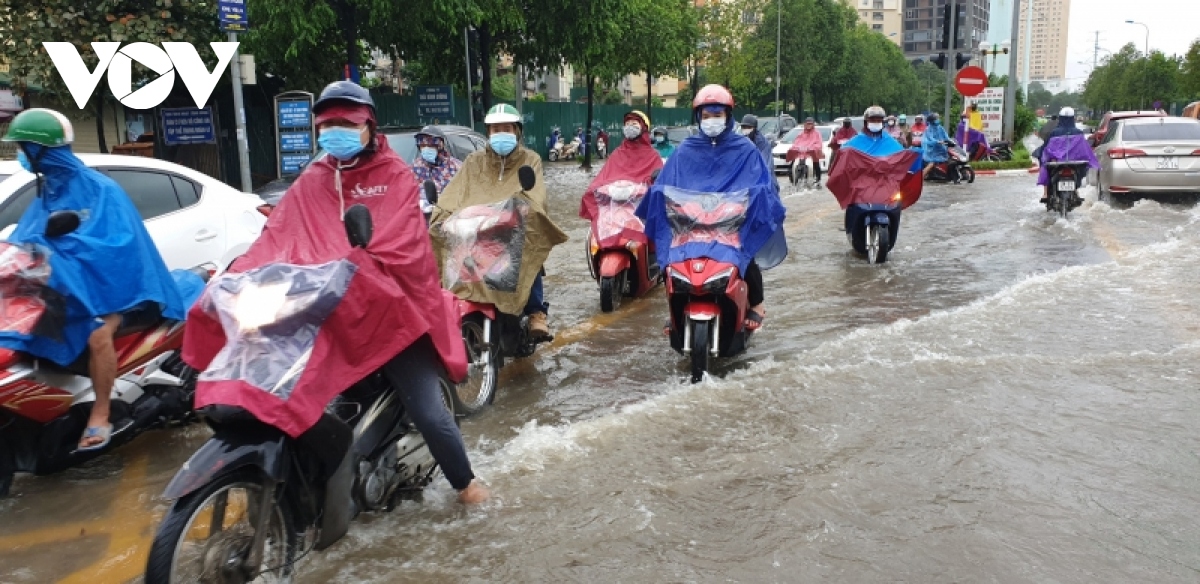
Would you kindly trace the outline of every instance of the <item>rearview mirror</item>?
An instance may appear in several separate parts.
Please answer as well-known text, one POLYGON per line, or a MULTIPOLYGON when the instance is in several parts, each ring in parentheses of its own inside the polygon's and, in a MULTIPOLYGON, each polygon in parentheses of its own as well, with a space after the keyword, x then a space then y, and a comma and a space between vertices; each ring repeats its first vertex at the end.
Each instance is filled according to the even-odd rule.
POLYGON ((520 185, 524 191, 529 191, 533 189, 537 181, 536 173, 530 166, 524 165, 518 169, 518 174, 520 185))
POLYGON ((44 233, 48 237, 59 237, 74 232, 81 225, 81 217, 76 211, 54 211, 48 218, 44 233))
POLYGON ((373 220, 369 211, 363 204, 357 204, 351 207, 346 212, 344 219, 344 223, 348 240, 353 247, 364 248, 370 243, 373 235, 373 220))
POLYGON ((438 194, 436 186, 433 181, 429 180, 424 181, 423 186, 425 197, 428 203, 436 206, 438 201, 438 194))

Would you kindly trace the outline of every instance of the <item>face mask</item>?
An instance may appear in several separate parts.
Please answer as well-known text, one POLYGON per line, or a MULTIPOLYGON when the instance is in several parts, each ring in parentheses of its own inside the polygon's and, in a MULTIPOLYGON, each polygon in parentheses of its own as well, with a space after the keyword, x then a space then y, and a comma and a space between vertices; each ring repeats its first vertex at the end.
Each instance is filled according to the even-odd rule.
POLYGON ((711 138, 714 138, 722 133, 725 129, 726 124, 724 117, 720 117, 716 118, 711 118, 700 121, 700 125, 701 129, 705 135, 711 138))
POLYGON ((331 127, 322 130, 318 138, 318 145, 338 160, 345 161, 354 157, 362 151, 364 147, 361 141, 361 131, 355 128, 331 127))
POLYGON ((422 147, 420 150, 421 156, 425 161, 431 164, 435 163, 438 155, 437 149, 432 147, 422 147))
POLYGON ((889 121, 888 124, 889 126, 893 126, 893 128, 896 124, 896 122, 894 121, 889 121))
POLYGON ((869 123, 867 127, 872 132, 876 132, 876 133, 881 131, 883 127, 883 123, 869 123))
POLYGON ((493 150, 498 154, 502 156, 506 156, 512 152, 516 147, 517 143, 516 135, 512 133, 503 132, 494 134, 489 137, 489 142, 493 150))
POLYGON ((655 142, 660 144, 664 142, 665 138, 662 136, 656 136, 655 138, 655 142))
POLYGON ((642 132, 641 127, 636 124, 632 124, 628 125, 625 125, 623 129, 623 133, 626 139, 631 140, 638 138, 642 132))
POLYGON ((753 128, 741 128, 741 131, 742 135, 749 137, 753 134, 754 130, 753 128))
POLYGON ((25 170, 31 173, 35 172, 32 167, 31 163, 22 150, 18 150, 16 157, 21 167, 25 170))

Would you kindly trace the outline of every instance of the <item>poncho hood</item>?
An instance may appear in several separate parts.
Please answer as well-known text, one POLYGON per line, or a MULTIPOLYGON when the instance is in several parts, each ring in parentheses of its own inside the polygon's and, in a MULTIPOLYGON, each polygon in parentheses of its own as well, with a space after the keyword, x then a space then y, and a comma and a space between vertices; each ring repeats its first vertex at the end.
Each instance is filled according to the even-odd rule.
MULTIPOLYGON (((319 265, 345 260, 355 267, 344 294, 320 325, 308 364, 286 400, 242 379, 199 381, 195 406, 222 404, 242 406, 264 421, 296 437, 313 425, 333 397, 377 370, 424 335, 430 337, 451 380, 465 377, 466 361, 455 298, 439 286, 436 263, 418 206, 419 190, 411 170, 380 136, 373 154, 342 163, 330 156, 308 165, 271 214, 260 238, 229 270, 232 274, 271 264, 319 265), (358 204, 368 207, 374 222, 374 236, 365 250, 350 247, 342 219, 343 209, 358 204)), ((227 342, 220 322, 206 309, 204 297, 192 311, 185 338, 184 359, 198 370, 204 371, 227 342)), ((222 281, 220 277, 209 284, 206 296, 222 281)))

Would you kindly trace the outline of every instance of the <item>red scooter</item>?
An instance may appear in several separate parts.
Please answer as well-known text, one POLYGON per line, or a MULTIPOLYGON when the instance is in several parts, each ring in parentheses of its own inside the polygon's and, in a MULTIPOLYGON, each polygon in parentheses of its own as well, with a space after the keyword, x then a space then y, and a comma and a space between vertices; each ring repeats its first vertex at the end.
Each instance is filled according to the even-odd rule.
MULTIPOLYGON (((476 205, 459 210, 441 224, 448 241, 450 254, 444 269, 453 282, 469 283, 484 282, 491 289, 513 292, 518 285, 525 234, 525 220, 529 212, 529 205, 517 196, 492 205, 476 205)), ((506 358, 523 358, 533 354, 538 344, 551 341, 553 337, 534 339, 529 335, 529 316, 501 313, 493 304, 475 302, 459 298, 459 308, 462 319, 462 332, 468 356, 468 377, 452 394, 456 412, 467 417, 480 412, 494 401, 499 371, 506 358)), ((522 190, 529 191, 536 185, 536 173, 531 167, 523 166, 518 170, 522 190)), ((424 186, 427 200, 436 205, 438 197, 433 183, 427 180, 424 186)))
MULTIPOLYGON (((183 322, 164 320, 155 309, 137 309, 126 313, 115 340, 118 367, 111 405, 111 417, 115 422, 111 441, 104 448, 78 452, 77 447, 96 397, 89 377, 87 351, 67 367, 6 349, 0 349, 0 497, 7 495, 16 472, 51 474, 78 465, 125 443, 143 431, 168 423, 190 421, 197 374, 179 359, 184 327, 183 322)), ((34 246, 0 242, 0 328, 21 333, 53 336, 65 317, 64 299, 47 285, 51 273, 47 250, 34 246)), ((47 236, 61 236, 79 227, 79 215, 69 211, 52 214, 47 226, 47 236)), ((198 269, 195 274, 206 280, 209 271, 198 269)), ((197 276, 176 272, 176 279, 197 276)))
POLYGON ((647 191, 647 185, 627 180, 619 180, 597 188, 594 194, 597 204, 597 214, 593 220, 587 243, 590 274, 599 282, 601 310, 606 313, 614 310, 625 296, 636 297, 643 295, 661 280, 661 269, 644 231, 644 224, 635 214, 636 208, 647 191))
MULTIPOLYGON (((672 348, 690 358, 692 383, 700 381, 708 370, 710 358, 733 356, 743 351, 752 332, 744 326, 748 307, 748 288, 735 264, 701 256, 670 264, 667 269, 666 288, 670 313, 668 331, 672 348)), ((664 191, 668 221, 672 229, 672 248, 692 243, 713 243, 740 248, 740 231, 745 221, 749 200, 749 191, 730 193, 701 193, 668 187, 664 191)))

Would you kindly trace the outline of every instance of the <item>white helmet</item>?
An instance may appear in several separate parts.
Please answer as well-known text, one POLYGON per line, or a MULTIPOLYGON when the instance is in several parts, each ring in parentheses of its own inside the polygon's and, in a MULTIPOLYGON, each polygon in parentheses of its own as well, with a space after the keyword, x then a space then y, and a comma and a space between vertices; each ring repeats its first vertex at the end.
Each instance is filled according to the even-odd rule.
POLYGON ((1074 117, 1075 113, 1074 109, 1068 106, 1065 106, 1060 110, 1059 115, 1061 117, 1074 117))
POLYGON ((494 106, 487 112, 484 121, 485 125, 504 123, 514 123, 522 126, 522 119, 520 114, 514 106, 502 103, 494 106))

